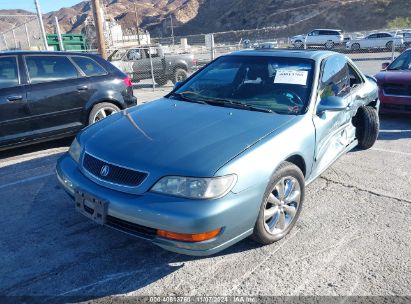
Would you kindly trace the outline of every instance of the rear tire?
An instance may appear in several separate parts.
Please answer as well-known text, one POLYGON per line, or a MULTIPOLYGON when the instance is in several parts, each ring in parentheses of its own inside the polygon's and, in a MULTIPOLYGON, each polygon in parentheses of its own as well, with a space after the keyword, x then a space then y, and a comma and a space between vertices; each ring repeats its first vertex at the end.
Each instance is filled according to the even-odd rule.
POLYGON ((257 220, 255 224, 254 231, 252 238, 263 245, 270 244, 279 240, 289 233, 294 226, 301 212, 302 206, 304 200, 305 186, 304 176, 300 169, 295 165, 289 162, 283 162, 275 172, 271 178, 266 190, 257 220))
POLYGON ((360 49, 360 44, 358 43, 354 43, 353 45, 352 43, 351 49, 355 51, 361 50, 360 49))
POLYGON ((388 43, 387 41, 386 47, 388 50, 392 50, 393 44, 392 40, 391 42, 390 40, 388 43))
POLYGON ((107 102, 103 102, 95 105, 93 107, 89 115, 88 123, 90 125, 112 114, 116 113, 120 111, 119 107, 112 103, 107 102))
POLYGON ((358 147, 362 149, 368 149, 372 147, 376 141, 378 136, 379 130, 379 117, 376 109, 370 106, 364 106, 359 108, 357 113, 354 119, 354 124, 356 127, 356 136, 358 140, 358 147))

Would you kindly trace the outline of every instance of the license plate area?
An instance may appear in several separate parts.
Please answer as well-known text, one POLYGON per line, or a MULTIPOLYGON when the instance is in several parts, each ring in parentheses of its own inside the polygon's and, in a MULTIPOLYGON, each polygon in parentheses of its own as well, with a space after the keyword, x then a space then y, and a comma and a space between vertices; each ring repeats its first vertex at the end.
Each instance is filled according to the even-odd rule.
POLYGON ((76 210, 85 216, 91 219, 97 223, 102 225, 106 223, 107 211, 108 201, 100 199, 92 195, 80 190, 75 190, 75 206, 76 210))

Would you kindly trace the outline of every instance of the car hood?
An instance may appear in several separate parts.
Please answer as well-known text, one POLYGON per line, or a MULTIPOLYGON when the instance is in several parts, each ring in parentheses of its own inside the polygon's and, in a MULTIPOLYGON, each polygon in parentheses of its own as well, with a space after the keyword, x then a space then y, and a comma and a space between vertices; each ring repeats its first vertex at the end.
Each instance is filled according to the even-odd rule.
POLYGON ((307 35, 299 34, 301 35, 297 35, 290 38, 293 39, 303 38, 307 35))
POLYGON ((160 175, 208 176, 212 175, 227 162, 278 128, 292 121, 296 116, 257 112, 245 110, 205 105, 164 98, 153 102, 117 113, 88 128, 81 134, 80 141, 85 144, 85 151, 108 162, 160 175))
POLYGON ((377 80, 378 84, 390 83, 397 84, 411 85, 411 71, 407 70, 408 71, 402 71, 388 70, 379 73, 375 76, 377 80))

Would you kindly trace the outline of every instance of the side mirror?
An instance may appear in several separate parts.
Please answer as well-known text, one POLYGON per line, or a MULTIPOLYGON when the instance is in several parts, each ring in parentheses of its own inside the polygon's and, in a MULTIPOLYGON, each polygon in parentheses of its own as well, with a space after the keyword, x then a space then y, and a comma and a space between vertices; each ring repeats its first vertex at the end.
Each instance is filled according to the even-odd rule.
POLYGON ((177 82, 176 82, 174 86, 174 90, 176 90, 180 88, 183 84, 183 82, 181 81, 177 82))
POLYGON ((383 64, 382 62, 381 70, 384 71, 386 70, 390 63, 388 62, 384 62, 383 64))
POLYGON ((324 97, 320 102, 317 107, 317 114, 320 114, 326 111, 341 111, 347 108, 347 104, 344 102, 343 98, 335 96, 327 96, 329 97, 324 97))

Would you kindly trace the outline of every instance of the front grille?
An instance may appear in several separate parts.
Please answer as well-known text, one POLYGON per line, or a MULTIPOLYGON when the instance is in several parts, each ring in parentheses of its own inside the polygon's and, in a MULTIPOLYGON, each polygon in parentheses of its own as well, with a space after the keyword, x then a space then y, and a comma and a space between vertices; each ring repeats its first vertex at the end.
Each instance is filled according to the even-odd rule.
POLYGON ((102 180, 120 185, 131 186, 136 186, 140 185, 147 176, 146 173, 133 170, 117 166, 110 163, 105 162, 90 155, 86 153, 84 157, 83 164, 84 168, 90 173, 96 177, 102 180), (105 175, 101 174, 102 169, 104 166, 108 166, 108 174, 105 175))
POLYGON ((106 223, 107 225, 111 227, 122 231, 136 236, 148 238, 153 238, 155 237, 157 232, 156 229, 151 228, 143 226, 130 222, 108 215, 107 214, 106 223))
POLYGON ((411 86, 404 85, 398 84, 386 84, 383 86, 385 95, 406 96, 411 96, 411 86))

